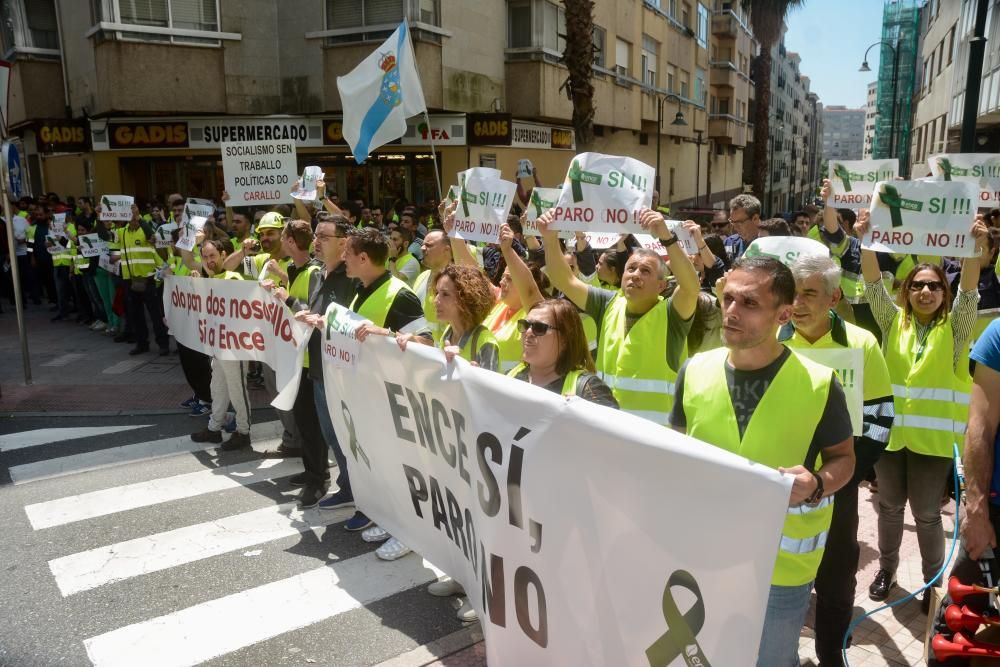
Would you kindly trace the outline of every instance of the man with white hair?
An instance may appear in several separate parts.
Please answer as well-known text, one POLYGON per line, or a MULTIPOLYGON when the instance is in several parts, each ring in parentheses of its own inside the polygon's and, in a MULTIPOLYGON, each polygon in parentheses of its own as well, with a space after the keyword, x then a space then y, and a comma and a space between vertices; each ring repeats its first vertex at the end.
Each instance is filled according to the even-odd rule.
MULTIPOLYGON (((824 364, 822 353, 810 354, 816 350, 859 349, 863 354, 863 401, 862 433, 854 439, 856 465, 852 479, 834 495, 834 509, 825 550, 815 581, 817 600, 815 627, 817 656, 822 667, 843 665, 841 646, 852 616, 860 551, 857 541, 858 521, 858 485, 868 474, 888 443, 890 430, 894 417, 893 395, 887 365, 875 337, 868 331, 843 320, 834 310, 841 297, 841 270, 831 258, 822 256, 803 256, 791 266, 796 288, 791 321, 779 330, 778 339, 792 349, 824 364)), ((846 388, 851 382, 842 377, 846 388)))

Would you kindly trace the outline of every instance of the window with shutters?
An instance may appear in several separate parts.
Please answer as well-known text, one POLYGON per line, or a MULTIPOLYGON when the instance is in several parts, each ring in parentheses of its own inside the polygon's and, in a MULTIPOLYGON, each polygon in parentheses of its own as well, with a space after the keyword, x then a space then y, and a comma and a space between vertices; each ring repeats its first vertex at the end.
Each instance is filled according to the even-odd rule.
POLYGON ((94 14, 98 22, 96 31, 105 39, 114 39, 210 46, 220 46, 220 19, 219 0, 93 0, 94 14), (126 28, 133 26, 139 29, 133 31, 126 28), (197 33, 207 33, 203 37, 197 33))
POLYGON ((14 58, 19 53, 45 57, 59 57, 61 50, 56 17, 54 0, 4 0, 0 5, 0 22, 2 22, 2 36, 4 59, 14 58))
MULTIPOLYGON (((440 32, 428 32, 426 28, 440 27, 440 0, 326 0, 326 24, 328 30, 340 33, 327 38, 327 44, 340 44, 364 41, 382 41, 390 36, 405 19, 409 24, 413 38, 440 42, 440 32)), ((520 17, 521 24, 530 20, 530 3, 520 3, 528 6, 526 14, 523 10, 520 17)))

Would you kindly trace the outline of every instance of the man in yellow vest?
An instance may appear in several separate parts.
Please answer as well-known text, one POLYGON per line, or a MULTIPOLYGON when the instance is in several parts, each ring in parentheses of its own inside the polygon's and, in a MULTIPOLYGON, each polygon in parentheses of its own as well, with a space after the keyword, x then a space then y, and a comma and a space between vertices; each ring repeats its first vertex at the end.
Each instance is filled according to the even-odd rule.
POLYGON ((420 263, 408 249, 413 240, 413 234, 408 228, 398 227, 390 232, 390 253, 387 263, 387 267, 394 276, 412 287, 421 269, 420 263))
POLYGON ((809 605, 811 589, 821 561, 833 511, 831 496, 851 479, 854 468, 853 433, 844 393, 832 370, 794 353, 777 340, 777 331, 791 320, 796 284, 790 270, 774 258, 758 257, 737 260, 722 289, 723 338, 726 347, 694 355, 680 371, 671 419, 673 429, 795 477, 781 536, 761 536, 766 540, 776 539, 778 547, 757 661, 758 667, 798 667, 799 634, 809 605))
MULTIPOLYGON (((389 250, 388 242, 380 231, 372 226, 355 231, 350 237, 343 257, 348 277, 359 279, 361 286, 349 308, 369 321, 356 329, 356 337, 362 344, 372 336, 393 336, 397 333, 414 333, 431 341, 419 299, 407 285, 386 270, 385 265, 389 250)), ((371 521, 359 510, 345 525, 345 529, 351 531, 363 530, 362 537, 367 542, 386 541, 375 553, 382 560, 394 560, 410 553, 410 549, 371 521)))
MULTIPOLYGON (((303 360, 303 368, 292 412, 301 442, 304 473, 292 480, 295 485, 304 487, 299 502, 300 508, 305 509, 316 506, 329 487, 330 475, 328 467, 327 448, 322 432, 313 396, 314 386, 309 376, 309 368, 312 363, 321 363, 320 359, 311 360, 307 351, 303 360)), ((283 253, 288 255, 291 260, 281 281, 288 288, 278 285, 279 277, 265 279, 261 285, 266 289, 273 290, 273 295, 293 305, 295 301, 308 303, 310 294, 322 284, 321 262, 311 259, 309 250, 313 240, 312 228, 309 222, 302 220, 290 220, 282 233, 283 253)), ((276 275, 276 260, 270 260, 267 266, 272 267, 271 275, 276 275)))
POLYGON ((842 271, 831 257, 802 256, 790 267, 796 282, 796 292, 791 321, 779 330, 779 341, 811 360, 835 369, 844 368, 842 358, 845 350, 856 350, 863 367, 842 370, 837 374, 845 387, 853 387, 856 380, 861 382, 861 402, 852 406, 861 416, 861 431, 855 430, 854 448, 856 464, 852 479, 836 493, 829 535, 815 584, 817 596, 815 625, 816 651, 821 667, 842 666, 842 643, 852 617, 860 552, 857 539, 858 525, 858 485, 869 473, 888 443, 895 412, 893 394, 887 365, 876 338, 868 331, 843 320, 834 309, 841 297, 842 271), (855 377, 858 370, 862 372, 860 380, 855 377))
POLYGON ((424 265, 428 268, 418 275, 413 283, 412 288, 420 300, 427 325, 434 339, 436 345, 439 341, 444 327, 437 321, 433 287, 441 271, 453 261, 451 244, 445 232, 439 229, 433 229, 425 236, 422 246, 422 250, 424 257, 424 265))
POLYGON ((551 211, 538 218, 538 227, 543 237, 547 274, 552 284, 599 325, 596 361, 597 374, 612 390, 621 409, 666 426, 672 403, 677 370, 686 356, 686 340, 693 318, 700 288, 698 276, 690 259, 667 228, 661 215, 647 209, 641 216, 640 223, 666 247, 677 287, 668 300, 661 296, 667 285, 666 276, 667 268, 655 251, 640 248, 635 250, 626 262, 620 291, 606 290, 588 285, 574 275, 566 261, 556 232, 549 229, 551 211))
POLYGON ((141 219, 139 208, 133 204, 131 219, 127 225, 117 230, 116 241, 120 248, 121 277, 128 283, 126 301, 128 323, 137 345, 128 353, 133 356, 149 352, 149 333, 146 320, 146 312, 151 320, 155 339, 159 347, 161 356, 169 355, 169 337, 163 318, 162 303, 153 280, 154 271, 165 262, 156 252, 152 231, 141 219))

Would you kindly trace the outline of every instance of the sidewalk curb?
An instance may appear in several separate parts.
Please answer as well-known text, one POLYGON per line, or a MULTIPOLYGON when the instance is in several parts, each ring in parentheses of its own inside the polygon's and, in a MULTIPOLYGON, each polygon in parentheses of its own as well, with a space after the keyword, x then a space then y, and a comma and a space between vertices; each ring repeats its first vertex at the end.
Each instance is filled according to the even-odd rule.
MULTIPOLYGON (((6 412, 0 413, 0 419, 29 418, 70 418, 93 417, 132 417, 181 415, 185 414, 185 410, 181 408, 163 408, 161 409, 138 410, 98 411, 70 411, 58 412, 54 411, 6 412)), ((272 410, 272 406, 263 406, 254 408, 250 412, 255 413, 262 410, 272 410)))
POLYGON ((474 623, 469 626, 378 664, 374 667, 421 667, 467 648, 483 640, 483 633, 479 623, 474 623))

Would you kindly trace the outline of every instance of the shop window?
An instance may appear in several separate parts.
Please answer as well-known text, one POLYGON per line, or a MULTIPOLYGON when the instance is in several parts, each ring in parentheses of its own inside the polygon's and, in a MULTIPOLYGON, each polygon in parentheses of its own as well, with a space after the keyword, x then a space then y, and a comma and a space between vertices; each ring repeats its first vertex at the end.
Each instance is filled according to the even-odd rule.
POLYGON ((60 47, 54 0, 6 0, 0 4, 0 21, 3 27, 2 32, 4 58, 12 58, 17 52, 40 56, 60 57, 60 47))
POLYGON ((429 28, 440 26, 440 0, 326 0, 326 29, 340 33, 327 38, 327 44, 339 44, 363 41, 382 41, 391 35, 404 19, 409 22, 415 39, 427 39, 438 42, 440 38, 439 30, 427 32, 429 28))
POLYGON ((219 0, 94 0, 94 14, 97 19, 102 37, 112 36, 116 39, 215 46, 220 45, 219 22, 219 0), (134 26, 141 30, 109 30, 109 26, 119 27, 134 26), (207 33, 203 38, 195 33, 207 33))

